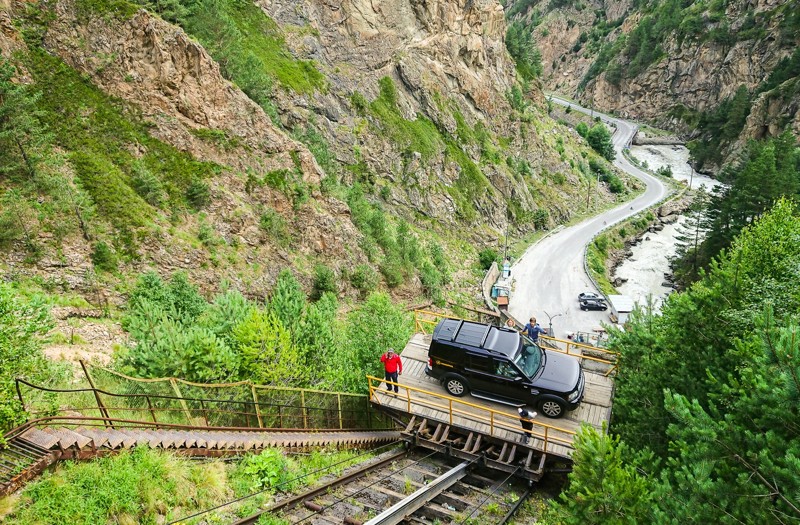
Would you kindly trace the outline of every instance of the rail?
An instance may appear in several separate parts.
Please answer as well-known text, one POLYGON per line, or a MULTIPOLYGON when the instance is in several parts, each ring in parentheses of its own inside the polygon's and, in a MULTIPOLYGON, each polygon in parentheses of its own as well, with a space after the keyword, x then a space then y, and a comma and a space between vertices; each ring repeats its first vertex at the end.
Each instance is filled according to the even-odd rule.
POLYGON ((426 334, 431 333, 427 330, 436 326, 441 319, 455 319, 460 320, 460 317, 453 316, 427 310, 414 310, 414 316, 415 332, 426 334))
POLYGON ((422 412, 418 409, 431 409, 443 412, 446 423, 453 426, 459 417, 488 427, 488 435, 502 439, 507 439, 507 435, 501 435, 501 432, 521 435, 526 432, 531 434, 534 440, 539 439, 542 443, 541 448, 545 453, 552 452, 552 447, 556 445, 573 450, 573 438, 576 432, 533 420, 528 420, 534 425, 532 430, 523 429, 518 418, 502 412, 452 397, 403 384, 396 383, 372 376, 367 376, 369 387, 369 398, 374 404, 382 405, 377 393, 396 399, 402 402, 407 413, 412 414, 422 412), (380 384, 389 384, 397 386, 405 391, 405 395, 382 389, 380 384))
POLYGON ((260 400, 253 389, 254 400, 228 399, 174 396, 159 394, 119 394, 96 388, 64 389, 46 388, 18 378, 16 384, 19 399, 31 418, 46 416, 98 417, 107 422, 106 426, 113 428, 115 420, 139 421, 158 426, 184 425, 193 427, 277 429, 284 428, 349 430, 387 428, 390 422, 380 414, 374 413, 367 396, 338 393, 328 394, 328 406, 316 406, 308 403, 302 390, 296 398, 300 403, 277 403, 260 400), (27 402, 23 392, 27 393, 29 398, 44 398, 49 401, 41 406, 27 402))
POLYGON ((398 525, 414 512, 419 509, 466 476, 471 462, 463 462, 416 491, 412 494, 366 522, 362 525, 398 525))
POLYGON ((609 369, 603 375, 608 376, 617 371, 617 360, 620 354, 614 351, 570 340, 561 339, 545 335, 541 335, 538 337, 554 345, 545 347, 549 351, 555 351, 578 358, 582 360, 586 360, 601 364, 608 365, 609 369), (597 357, 597 355, 586 355, 588 353, 601 355, 606 357, 597 357), (564 345, 564 348, 559 347, 558 344, 564 345))

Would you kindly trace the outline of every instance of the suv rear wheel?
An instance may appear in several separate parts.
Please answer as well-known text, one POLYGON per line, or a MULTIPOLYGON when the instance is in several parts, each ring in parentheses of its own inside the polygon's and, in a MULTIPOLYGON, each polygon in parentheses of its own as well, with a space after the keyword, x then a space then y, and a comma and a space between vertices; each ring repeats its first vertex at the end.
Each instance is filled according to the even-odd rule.
POLYGON ((564 402, 557 398, 551 397, 547 397, 538 402, 539 412, 550 418, 559 418, 563 416, 566 411, 566 408, 564 402))
POLYGON ((468 392, 468 388, 466 380, 462 377, 458 375, 449 375, 444 378, 444 385, 447 391, 452 395, 458 397, 464 396, 468 392))

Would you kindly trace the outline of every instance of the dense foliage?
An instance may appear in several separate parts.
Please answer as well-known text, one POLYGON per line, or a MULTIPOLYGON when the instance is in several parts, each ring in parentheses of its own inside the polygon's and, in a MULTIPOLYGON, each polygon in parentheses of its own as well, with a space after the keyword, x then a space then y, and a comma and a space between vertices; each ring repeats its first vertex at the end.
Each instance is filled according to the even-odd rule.
POLYGON ((505 43, 510 55, 515 59, 517 70, 524 81, 531 80, 540 77, 542 72, 541 53, 537 47, 532 34, 532 28, 528 26, 521 21, 517 20, 509 24, 506 34, 505 43))
POLYGON ((613 437, 599 437, 584 431, 575 457, 586 465, 576 465, 566 499, 569 510, 561 516, 565 523, 794 523, 800 520, 800 378, 800 350, 797 313, 800 306, 800 221, 795 204, 781 199, 773 209, 744 229, 728 251, 723 252, 700 281, 683 293, 671 295, 660 316, 645 310, 633 315, 625 331, 613 332, 612 347, 621 352, 614 406, 613 437), (607 489, 631 503, 622 507, 607 499, 607 489))
POLYGON ((355 451, 315 450, 305 455, 289 456, 279 449, 267 449, 258 454, 249 454, 236 461, 209 461, 200 463, 163 451, 141 447, 88 462, 66 462, 25 488, 10 515, 4 516, 4 524, 23 525, 73 523, 77 525, 146 524, 165 523, 230 500, 258 492, 263 493, 199 518, 205 523, 227 523, 257 510, 275 494, 311 485, 324 474, 338 475, 346 467, 363 458, 355 451))
POLYGON ((333 294, 325 291, 316 302, 309 302, 299 284, 290 271, 284 270, 279 276, 275 289, 264 306, 246 299, 238 292, 230 290, 218 295, 210 302, 205 300, 183 274, 177 273, 166 284, 154 272, 142 275, 128 302, 129 310, 123 322, 131 337, 131 345, 119 358, 119 366, 130 373, 145 377, 177 377, 198 382, 221 382, 247 379, 260 384, 307 386, 337 390, 362 391, 366 388, 364 374, 380 374, 378 358, 388 348, 403 349, 411 333, 410 317, 385 294, 371 293, 365 302, 347 314, 344 323, 338 320, 338 302, 333 294))
POLYGON ((26 420, 15 391, 15 378, 19 377, 35 383, 43 383, 53 375, 54 367, 42 354, 42 339, 53 326, 48 307, 41 298, 35 297, 28 299, 20 298, 9 285, 0 283, 0 433, 26 420))
POLYGON ((682 278, 684 283, 689 282, 697 276, 698 269, 708 266, 711 260, 730 245, 734 238, 746 227, 772 206, 777 199, 783 196, 794 196, 800 192, 800 149, 794 136, 787 132, 778 137, 764 141, 750 143, 739 162, 724 169, 719 178, 726 185, 718 187, 711 196, 705 216, 701 219, 695 219, 697 230, 707 232, 702 243, 686 247, 682 252, 682 256, 673 263, 677 276, 682 278))

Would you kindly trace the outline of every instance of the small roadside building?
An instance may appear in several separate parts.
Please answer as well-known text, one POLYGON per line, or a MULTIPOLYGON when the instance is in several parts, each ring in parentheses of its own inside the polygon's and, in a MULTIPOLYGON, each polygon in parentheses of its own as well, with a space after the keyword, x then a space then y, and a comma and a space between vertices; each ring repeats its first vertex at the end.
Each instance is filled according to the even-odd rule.
POLYGON ((624 325, 627 321, 629 315, 635 307, 635 302, 630 296, 624 295, 609 295, 608 300, 611 310, 612 321, 620 325, 624 325))

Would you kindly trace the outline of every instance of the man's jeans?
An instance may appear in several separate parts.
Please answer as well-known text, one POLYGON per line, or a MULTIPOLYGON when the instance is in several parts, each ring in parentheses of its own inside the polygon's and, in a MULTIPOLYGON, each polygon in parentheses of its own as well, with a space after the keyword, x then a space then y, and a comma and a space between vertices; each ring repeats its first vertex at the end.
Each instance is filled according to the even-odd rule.
MULTIPOLYGON (((396 383, 398 382, 398 372, 391 373, 387 371, 385 374, 385 380, 390 381, 396 383)), ((392 391, 392 385, 388 383, 386 385, 388 391, 392 391)), ((399 387, 394 384, 394 391, 399 393, 399 387)))

